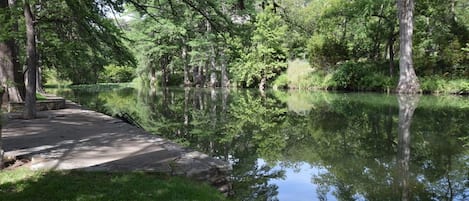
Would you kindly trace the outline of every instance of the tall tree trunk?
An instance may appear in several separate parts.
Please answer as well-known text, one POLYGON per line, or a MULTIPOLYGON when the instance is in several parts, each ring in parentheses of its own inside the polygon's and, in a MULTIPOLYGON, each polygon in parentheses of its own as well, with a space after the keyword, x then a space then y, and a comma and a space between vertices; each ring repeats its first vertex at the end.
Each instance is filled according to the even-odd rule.
POLYGON ((156 73, 155 69, 152 67, 151 66, 148 76, 149 80, 150 88, 154 88, 156 84, 157 80, 156 73))
POLYGON ((418 104, 419 100, 419 96, 411 94, 398 94, 399 110, 399 114, 398 137, 398 163, 399 183, 399 187, 401 194, 401 200, 406 201, 411 200, 410 195, 409 177, 410 149, 410 142, 411 138, 410 133, 410 128, 413 114, 418 104))
POLYGON ((45 93, 45 91, 43 87, 42 74, 42 68, 39 66, 38 65, 36 76, 36 91, 40 93, 45 93))
POLYGON ((182 43, 183 43, 181 56, 183 61, 184 75, 184 86, 191 86, 191 83, 189 77, 189 71, 187 55, 187 48, 185 40, 183 38, 182 43))
POLYGON ((267 80, 264 76, 261 78, 261 80, 258 87, 261 92, 263 92, 264 91, 267 80))
MULTIPOLYGON (((19 91, 19 96, 21 97, 21 101, 24 101, 26 91, 25 86, 23 70, 23 66, 20 64, 19 59, 19 48, 16 39, 12 39, 10 42, 11 49, 13 54, 12 55, 13 63, 14 77, 14 81, 18 91, 19 91)), ((15 34, 19 32, 18 22, 19 21, 15 20, 12 24, 12 30, 15 34)), ((8 2, 10 9, 14 8, 17 4, 17 0, 9 0, 8 2)), ((11 17, 15 18, 15 15, 11 17)))
POLYGON ((391 36, 389 36, 388 41, 389 65, 389 72, 391 79, 394 75, 394 44, 395 38, 394 40, 394 36, 391 32, 391 36))
POLYGON ((166 87, 167 85, 167 72, 168 74, 167 69, 167 67, 165 63, 163 62, 159 62, 163 65, 161 66, 162 68, 162 74, 161 81, 162 87, 166 87))
POLYGON ((211 45, 210 48, 211 49, 210 54, 210 87, 215 88, 213 87, 217 87, 218 83, 218 80, 216 70, 216 64, 215 53, 215 49, 213 45, 211 45))
MULTIPOLYGON (((4 152, 2 144, 2 128, 3 122, 1 118, 0 121, 0 169, 1 171, 4 167, 4 152)), ((4 91, 5 90, 0 87, 0 96, 1 98, 3 95, 4 91)), ((2 104, 2 99, 0 98, 0 107, 2 104)), ((0 114, 1 116, 1 112, 0 110, 0 114)))
MULTIPOLYGON (((22 73, 17 71, 21 71, 20 66, 18 59, 16 44, 14 39, 11 38, 4 41, 0 41, 0 80, 1 86, 5 88, 5 92, 2 98, 6 101, 11 102, 23 102, 23 97, 20 89, 21 89, 24 84, 20 82, 19 84, 17 81, 22 79, 16 77, 21 76, 22 78, 22 73)), ((6 21, 14 20, 9 9, 12 4, 6 1, 0 1, 0 9, 6 10, 3 21, 8 22, 6 21)), ((14 31, 15 29, 15 22, 12 27, 7 27, 1 26, 2 29, 14 31)))
MULTIPOLYGON (((41 55, 39 51, 36 51, 37 60, 37 64, 36 83, 36 91, 40 93, 45 93, 45 91, 43 87, 42 72, 42 64, 41 55)), ((39 43, 41 42, 41 34, 38 28, 36 26, 35 28, 36 42, 39 43)), ((39 1, 39 6, 37 9, 37 13, 41 12, 42 6, 42 1, 39 1)), ((96 82, 98 79, 97 72, 96 72, 95 71, 96 82)), ((98 68, 94 68, 95 70, 96 71, 97 71, 98 68)))
POLYGON ((27 64, 26 77, 27 75, 26 84, 25 109, 23 115, 25 119, 31 119, 36 117, 36 84, 37 59, 36 48, 35 34, 34 23, 34 18, 32 14, 29 2, 26 1, 24 4, 24 12, 26 28, 27 43, 27 47, 26 51, 27 55, 27 64))
POLYGON ((204 67, 202 66, 206 66, 208 65, 204 65, 204 62, 200 62, 199 66, 198 64, 197 79, 196 86, 199 87, 204 87, 205 82, 204 71, 204 67))
POLYGON ((399 17, 400 48, 400 60, 399 65, 400 71, 399 82, 397 88, 397 93, 417 93, 420 89, 420 85, 419 83, 413 67, 412 50, 413 23, 414 0, 397 0, 397 6, 399 17))
POLYGON ((228 76, 227 71, 227 63, 225 53, 223 49, 220 53, 221 61, 221 87, 227 88, 230 85, 228 76))
MULTIPOLYGON (((209 55, 209 67, 210 77, 209 84, 207 84, 211 87, 216 87, 218 83, 216 72, 216 58, 215 48, 213 44, 211 42, 209 46, 210 50, 209 55)), ((206 21, 206 27, 207 41, 212 42, 211 39, 210 35, 212 31, 212 28, 210 23, 207 19, 206 21)))

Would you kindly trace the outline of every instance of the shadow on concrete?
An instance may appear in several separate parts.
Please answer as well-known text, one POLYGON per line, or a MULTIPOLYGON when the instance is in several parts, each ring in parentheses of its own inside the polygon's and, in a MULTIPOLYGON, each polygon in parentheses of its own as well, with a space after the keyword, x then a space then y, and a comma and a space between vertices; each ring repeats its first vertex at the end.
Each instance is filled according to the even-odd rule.
POLYGON ((181 175, 207 181, 213 184, 227 181, 227 177, 232 167, 226 162, 212 158, 202 153, 185 148, 119 120, 97 112, 75 108, 44 112, 40 113, 41 118, 31 120, 9 119, 3 129, 3 145, 7 156, 32 159, 31 169, 48 169, 61 170, 78 169, 92 171, 146 171, 162 173, 173 175, 181 175))

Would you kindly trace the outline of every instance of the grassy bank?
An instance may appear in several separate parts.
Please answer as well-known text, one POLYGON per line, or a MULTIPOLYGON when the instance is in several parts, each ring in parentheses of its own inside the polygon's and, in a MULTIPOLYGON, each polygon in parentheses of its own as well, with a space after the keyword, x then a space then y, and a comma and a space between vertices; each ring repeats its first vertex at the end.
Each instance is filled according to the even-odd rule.
MULTIPOLYGON (((389 75, 387 63, 367 62, 348 62, 338 65, 333 69, 321 69, 323 70, 314 69, 305 61, 294 60, 289 62, 288 68, 287 72, 278 77, 273 83, 274 88, 305 89, 346 90, 347 91, 365 91, 392 92, 397 85, 398 79, 398 69, 395 69, 395 73, 392 79, 389 75)), ((432 75, 430 76, 423 76, 419 77, 422 93, 443 94, 469 94, 469 79, 465 78, 449 78, 444 76, 432 75)))
POLYGON ((68 200, 92 201, 99 200, 175 200, 199 200, 203 201, 210 200, 226 200, 226 198, 215 189, 205 184, 198 183, 184 178, 174 177, 170 177, 156 174, 144 173, 116 173, 94 172, 78 172, 74 171, 50 172, 32 171, 26 168, 19 168, 12 170, 0 171, 0 200, 4 201, 19 200, 35 200, 39 201, 68 200))

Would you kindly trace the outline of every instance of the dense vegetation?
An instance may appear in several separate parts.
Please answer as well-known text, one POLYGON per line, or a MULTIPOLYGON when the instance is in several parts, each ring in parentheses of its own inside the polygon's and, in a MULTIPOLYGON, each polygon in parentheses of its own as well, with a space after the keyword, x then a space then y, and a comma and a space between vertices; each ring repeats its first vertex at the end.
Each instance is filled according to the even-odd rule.
MULTIPOLYGON (((139 77, 151 84, 159 80, 161 85, 218 86, 235 86, 264 88, 265 84, 273 87, 275 82, 288 81, 276 87, 298 88, 292 80, 304 83, 303 88, 341 89, 346 90, 395 90, 399 76, 399 23, 395 1, 388 0, 370 1, 354 1, 334 0, 324 1, 286 0, 282 1, 224 1, 211 3, 207 1, 186 5, 187 1, 183 1, 179 4, 175 1, 158 1, 159 4, 150 4, 153 10, 135 8, 127 10, 128 19, 121 23, 129 25, 126 31, 130 39, 137 41, 135 48, 139 63, 138 67, 139 77), (306 70, 287 75, 286 69, 296 67, 288 64, 288 60, 294 61, 296 58, 307 65, 306 70), (177 11, 155 14, 154 10, 165 11, 177 11), (200 13, 200 7, 207 8, 204 13, 200 13), (148 30, 148 23, 155 27, 148 30), (142 26, 142 18, 147 24, 142 26)), ((417 2, 415 10, 414 59, 416 73, 421 79, 423 92, 439 92, 460 93, 468 91, 468 72, 469 58, 467 54, 469 17, 466 11, 469 5, 467 1, 453 1, 448 4, 436 0, 432 1, 417 2)))
MULTIPOLYGON (((394 91, 398 83, 399 73, 399 22, 396 1, 392 0, 355 1, 341 0, 255 0, 225 0, 221 1, 209 0, 198 1, 188 0, 113 0, 85 1, 81 0, 53 1, 24 0, 1 3, 0 54, 2 58, 11 58, 11 65, 2 64, 2 68, 7 70, 2 77, 2 82, 13 102, 24 99, 24 86, 21 74, 25 58, 39 58, 36 64, 43 79, 68 81, 74 84, 87 84, 99 82, 126 82, 136 77, 145 85, 215 87, 284 87, 289 88, 394 91), (26 35, 27 15, 22 13, 30 4, 31 8, 36 46, 36 56, 28 56, 26 35), (300 71, 290 70, 297 68, 294 63, 305 67, 300 71), (18 88, 19 92, 11 92, 13 84, 18 88)), ((416 2, 413 14, 413 64, 423 92, 467 93, 469 89, 469 27, 468 0, 430 0, 416 2)), ((41 89, 41 78, 36 85, 41 89)))

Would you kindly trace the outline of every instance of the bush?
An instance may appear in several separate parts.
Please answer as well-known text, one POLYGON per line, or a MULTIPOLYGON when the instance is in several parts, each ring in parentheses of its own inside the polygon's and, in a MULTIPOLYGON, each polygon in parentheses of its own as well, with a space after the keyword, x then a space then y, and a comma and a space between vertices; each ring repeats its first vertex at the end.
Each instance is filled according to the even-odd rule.
POLYGON ((448 80, 442 77, 438 76, 428 76, 420 79, 421 89, 424 93, 437 93, 435 94, 441 93, 462 94, 468 94, 469 92, 469 80, 465 79, 462 79, 448 80))
POLYGON ((398 84, 396 79, 392 79, 387 75, 384 74, 383 68, 384 64, 377 62, 345 62, 347 63, 340 64, 332 76, 332 87, 337 89, 354 90, 376 91, 383 90, 389 90, 398 84))
POLYGON ((299 88, 297 89, 309 88, 308 77, 313 70, 313 69, 307 61, 301 60, 295 60, 293 61, 289 61, 288 64, 288 68, 286 72, 286 73, 288 80, 288 87, 291 88, 299 88))
POLYGON ((359 89, 362 82, 363 76, 364 78, 366 74, 366 70, 361 64, 352 62, 346 62, 346 63, 339 65, 337 69, 333 74, 333 78, 335 85, 336 83, 335 87, 339 89, 346 89, 348 90, 359 89))
POLYGON ((131 67, 127 66, 119 66, 112 64, 104 67, 104 71, 99 74, 99 82, 110 83, 117 83, 128 82, 132 81, 135 76, 134 71, 135 73, 135 69, 131 67))
POLYGON ((275 89, 279 89, 283 88, 284 89, 289 87, 289 83, 287 74, 283 73, 285 74, 282 74, 276 78, 272 84, 273 84, 273 88, 275 89))

